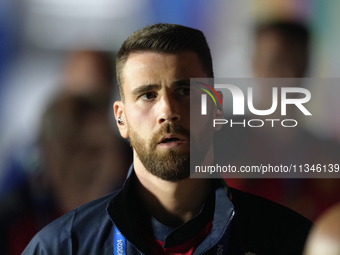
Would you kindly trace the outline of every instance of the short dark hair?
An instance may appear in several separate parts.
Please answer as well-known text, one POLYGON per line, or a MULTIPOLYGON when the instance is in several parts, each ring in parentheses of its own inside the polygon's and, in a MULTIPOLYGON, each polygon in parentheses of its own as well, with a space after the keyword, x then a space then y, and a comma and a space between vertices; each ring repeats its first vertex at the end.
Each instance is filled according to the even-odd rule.
POLYGON ((213 71, 211 53, 204 34, 199 30, 175 24, 167 24, 160 23, 148 26, 134 33, 124 42, 117 55, 116 60, 116 67, 117 79, 119 90, 122 100, 124 100, 124 94, 122 86, 123 81, 122 72, 124 66, 130 53, 140 51, 151 51, 169 53, 177 53, 183 51, 191 51, 196 53, 201 63, 203 69, 207 74, 208 77, 213 77, 213 71))
POLYGON ((281 40, 291 49, 295 49, 299 53, 299 57, 297 60, 299 68, 299 72, 302 77, 305 73, 309 63, 310 39, 310 32, 308 28, 305 24, 299 22, 291 21, 286 21, 276 20, 278 21, 273 21, 257 24, 255 28, 255 37, 258 38, 263 34, 265 34, 268 32, 273 32, 280 36, 281 40))

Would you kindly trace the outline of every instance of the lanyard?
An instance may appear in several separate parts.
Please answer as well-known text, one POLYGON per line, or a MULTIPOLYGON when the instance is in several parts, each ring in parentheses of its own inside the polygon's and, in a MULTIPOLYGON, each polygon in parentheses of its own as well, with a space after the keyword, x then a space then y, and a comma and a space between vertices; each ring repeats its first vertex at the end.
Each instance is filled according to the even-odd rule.
MULTIPOLYGON (((126 240, 125 238, 118 229, 114 225, 114 234, 113 241, 114 245, 113 254, 116 255, 126 255, 126 240)), ((220 240, 215 246, 213 255, 224 255, 226 254, 228 241, 230 225, 220 240)))
POLYGON ((125 238, 118 229, 114 225, 114 236, 113 240, 114 246, 114 255, 126 255, 126 242, 125 238))

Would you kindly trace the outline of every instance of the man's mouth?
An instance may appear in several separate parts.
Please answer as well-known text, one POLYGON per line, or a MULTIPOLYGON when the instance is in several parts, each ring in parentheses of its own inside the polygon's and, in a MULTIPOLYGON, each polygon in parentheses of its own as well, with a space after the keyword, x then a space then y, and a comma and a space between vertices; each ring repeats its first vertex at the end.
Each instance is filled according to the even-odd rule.
POLYGON ((181 144, 186 141, 186 139, 180 135, 174 134, 168 134, 164 136, 163 136, 159 143, 158 144, 163 147, 169 148, 172 147, 176 147, 180 145, 181 144))
POLYGON ((165 139, 162 141, 160 142, 163 143, 169 143, 173 142, 182 141, 178 138, 168 138, 170 139, 165 139))
POLYGON ((182 141, 186 140, 180 135, 176 134, 169 134, 165 135, 161 138, 159 143, 168 143, 182 141))

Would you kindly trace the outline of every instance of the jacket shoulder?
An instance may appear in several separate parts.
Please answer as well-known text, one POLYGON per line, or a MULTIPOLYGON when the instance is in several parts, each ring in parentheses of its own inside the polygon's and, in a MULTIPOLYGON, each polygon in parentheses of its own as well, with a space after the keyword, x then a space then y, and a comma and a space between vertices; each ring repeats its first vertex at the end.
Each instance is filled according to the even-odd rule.
POLYGON ((112 242, 108 243, 108 238, 111 234, 112 224, 106 212, 106 208, 109 201, 118 193, 116 192, 85 204, 62 216, 46 226, 34 236, 22 254, 31 254, 71 254, 75 253, 80 254, 93 254, 90 252, 96 250, 96 252, 110 248, 112 251, 112 242))
POLYGON ((235 216, 232 223, 231 232, 231 242, 241 242, 246 252, 250 251, 260 255, 269 254, 302 254, 304 244, 312 224, 309 220, 292 210, 286 207, 261 197, 244 192, 235 189, 231 189, 232 198, 235 209, 235 216))

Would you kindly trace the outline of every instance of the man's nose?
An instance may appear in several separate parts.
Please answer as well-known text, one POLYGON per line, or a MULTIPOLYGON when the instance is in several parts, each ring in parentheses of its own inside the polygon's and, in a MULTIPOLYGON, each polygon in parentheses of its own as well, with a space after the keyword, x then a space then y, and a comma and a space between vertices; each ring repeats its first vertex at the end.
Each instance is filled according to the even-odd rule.
POLYGON ((159 104, 160 109, 159 116, 157 120, 158 123, 161 124, 164 122, 168 121, 171 122, 177 122, 181 119, 179 111, 179 107, 178 103, 175 99, 170 97, 170 96, 165 95, 163 96, 162 96, 159 102, 160 106, 159 104))

